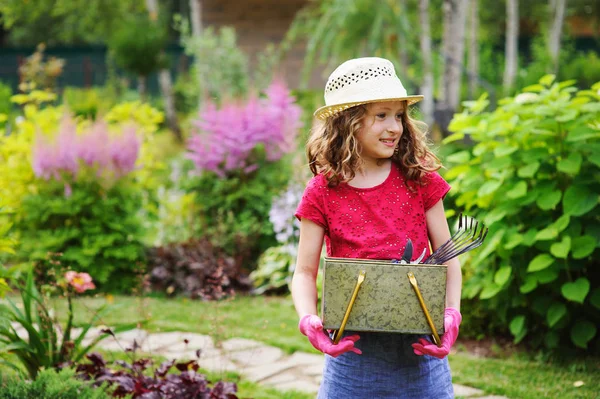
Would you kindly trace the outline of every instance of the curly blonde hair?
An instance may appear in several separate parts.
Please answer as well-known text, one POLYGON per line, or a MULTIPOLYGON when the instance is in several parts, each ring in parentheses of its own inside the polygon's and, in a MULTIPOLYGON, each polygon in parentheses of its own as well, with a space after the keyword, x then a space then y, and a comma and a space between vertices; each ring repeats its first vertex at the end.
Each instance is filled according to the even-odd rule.
MULTIPOLYGON (((323 173, 327 180, 330 187, 336 186, 340 183, 351 181, 362 167, 359 144, 356 138, 357 134, 362 127, 367 113, 368 105, 362 104, 345 110, 314 125, 307 143, 306 150, 311 172, 315 175, 323 173)), ((439 159, 428 147, 425 124, 411 118, 407 109, 402 115, 403 132, 400 137, 398 145, 391 159, 398 166, 408 182, 414 182, 420 185, 423 177, 426 173, 439 170, 442 166, 439 159)))

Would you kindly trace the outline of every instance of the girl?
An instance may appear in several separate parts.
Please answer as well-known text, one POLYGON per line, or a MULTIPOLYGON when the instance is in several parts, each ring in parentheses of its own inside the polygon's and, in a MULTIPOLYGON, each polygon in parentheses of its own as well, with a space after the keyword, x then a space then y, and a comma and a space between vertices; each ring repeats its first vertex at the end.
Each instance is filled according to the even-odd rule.
POLYGON ((325 239, 328 256, 367 259, 400 259, 408 238, 413 241, 415 258, 425 249, 429 255, 430 244, 435 249, 451 237, 441 201, 451 187, 436 172, 441 166, 438 159, 427 147, 424 133, 408 115, 408 106, 420 100, 422 96, 408 96, 390 61, 379 58, 358 58, 343 63, 330 76, 325 88, 325 106, 315 111, 315 116, 323 121, 312 133, 307 145, 309 164, 314 176, 308 183, 296 213, 301 222, 299 252, 292 284, 293 300, 300 319, 299 328, 315 348, 326 354, 323 378, 318 399, 374 398, 453 398, 453 391, 447 356, 458 335, 458 328, 462 318, 459 311, 462 280, 460 266, 456 259, 448 262, 446 295, 445 330, 440 349, 423 336, 382 333, 346 334, 336 346, 323 329, 322 321, 317 315, 317 299, 316 278, 322 246, 325 239))

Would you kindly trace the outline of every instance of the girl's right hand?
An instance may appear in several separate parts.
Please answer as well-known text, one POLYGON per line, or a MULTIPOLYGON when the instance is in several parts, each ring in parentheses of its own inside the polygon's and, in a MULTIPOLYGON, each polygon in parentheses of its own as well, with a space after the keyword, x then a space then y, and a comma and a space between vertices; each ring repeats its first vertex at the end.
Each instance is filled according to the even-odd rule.
POLYGON ((353 352, 357 354, 362 354, 362 351, 355 347, 354 343, 360 338, 359 335, 354 335, 345 337, 336 345, 331 340, 324 330, 321 319, 315 315, 304 315, 299 322, 299 330, 303 335, 307 336, 312 345, 318 350, 333 357, 337 357, 342 354, 348 352, 353 352))

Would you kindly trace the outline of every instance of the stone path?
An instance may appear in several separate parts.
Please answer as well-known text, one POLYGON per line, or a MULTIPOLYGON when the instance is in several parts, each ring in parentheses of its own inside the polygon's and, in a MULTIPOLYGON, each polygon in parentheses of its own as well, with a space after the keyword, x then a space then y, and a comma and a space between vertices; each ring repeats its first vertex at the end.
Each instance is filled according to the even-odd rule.
MULTIPOLYGON (((135 329, 115 335, 117 339, 109 337, 100 342, 97 347, 111 351, 121 351, 132 346, 135 339, 141 352, 162 356, 169 359, 196 359, 196 352, 200 351, 199 366, 215 373, 231 371, 239 373, 246 379, 261 384, 267 385, 281 391, 293 390, 311 393, 316 393, 319 387, 324 359, 322 355, 297 352, 291 355, 284 354, 282 350, 253 340, 238 338, 229 339, 216 346, 210 336, 192 333, 174 332, 150 334, 143 330, 135 329)), ((470 387, 454 384, 456 398, 499 399, 509 399, 502 396, 485 396, 483 391, 470 387)), ((86 336, 85 344, 101 333, 99 329, 91 329, 86 336)), ((22 329, 19 334, 27 334, 22 329)), ((77 330, 72 335, 79 334, 77 330)))

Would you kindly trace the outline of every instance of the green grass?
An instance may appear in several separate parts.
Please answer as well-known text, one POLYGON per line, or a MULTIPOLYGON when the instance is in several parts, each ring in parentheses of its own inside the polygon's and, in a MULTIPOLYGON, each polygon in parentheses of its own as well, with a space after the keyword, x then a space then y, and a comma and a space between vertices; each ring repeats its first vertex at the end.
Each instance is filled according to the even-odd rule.
MULTIPOLYGON (((185 331, 211 335, 216 342, 235 337, 248 338, 281 348, 288 353, 299 351, 316 353, 308 341, 297 330, 297 318, 290 298, 280 297, 254 297, 240 296, 231 300, 215 302, 194 301, 182 298, 141 298, 118 296, 113 298, 115 306, 102 321, 103 325, 114 326, 137 321, 141 323, 140 327, 152 332, 185 331)), ((513 399, 554 398, 568 399, 583 398, 600 398, 600 358, 565 365, 535 360, 523 353, 500 353, 504 358, 491 358, 475 357, 461 348, 459 337, 459 352, 449 357, 454 382, 481 389, 488 395, 503 395, 513 399), (577 388, 573 384, 579 380, 585 384, 577 388)), ((299 393, 283 393, 239 379, 237 375, 226 377, 238 383, 240 396, 244 398, 265 398, 306 399, 313 396, 299 393)), ((94 310, 108 301, 103 297, 78 299, 75 306, 76 324, 80 324, 91 317, 94 310)), ((57 314, 64 316, 65 302, 57 299, 56 304, 57 314)))

